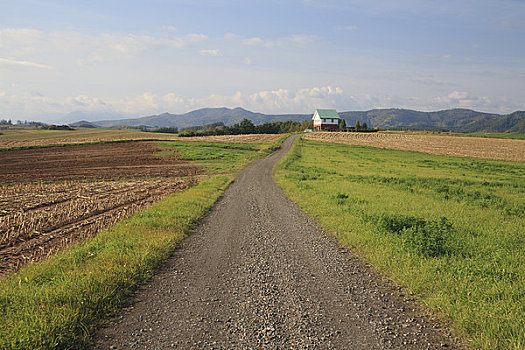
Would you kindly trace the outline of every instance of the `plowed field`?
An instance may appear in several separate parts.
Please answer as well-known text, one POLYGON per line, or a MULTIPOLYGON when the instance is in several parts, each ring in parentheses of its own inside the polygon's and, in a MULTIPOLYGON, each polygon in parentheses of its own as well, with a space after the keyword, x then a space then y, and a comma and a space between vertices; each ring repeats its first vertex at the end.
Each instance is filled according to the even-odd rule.
POLYGON ((47 146, 48 145, 80 144, 100 142, 134 140, 171 140, 194 141, 233 142, 240 142, 245 143, 274 141, 283 135, 276 134, 252 135, 228 135, 182 138, 175 134, 142 132, 130 130, 106 129, 78 129, 70 131, 64 130, 44 130, 29 128, 14 128, 2 130, 0 137, 0 148, 31 147, 47 146))
POLYGON ((152 143, 139 142, 115 143, 0 151, 0 184, 10 184, 0 187, 0 275, 17 269, 29 261, 39 260, 85 238, 93 236, 102 230, 150 205, 171 193, 188 187, 183 177, 202 174, 205 170, 173 156, 155 156, 162 148, 152 143))
POLYGON ((205 170, 187 162, 179 160, 176 156, 155 156, 155 154, 164 149, 152 143, 144 142, 127 142, 123 143, 110 143, 79 145, 71 145, 60 147, 56 147, 0 151, 0 184, 28 182, 76 180, 95 180, 106 179, 163 177, 184 176, 202 174, 205 170))
POLYGON ((525 140, 470 137, 400 134, 335 132, 316 132, 303 135, 303 137, 309 140, 333 142, 347 144, 368 146, 391 149, 416 151, 426 153, 441 155, 461 156, 490 159, 518 161, 525 161, 525 140))

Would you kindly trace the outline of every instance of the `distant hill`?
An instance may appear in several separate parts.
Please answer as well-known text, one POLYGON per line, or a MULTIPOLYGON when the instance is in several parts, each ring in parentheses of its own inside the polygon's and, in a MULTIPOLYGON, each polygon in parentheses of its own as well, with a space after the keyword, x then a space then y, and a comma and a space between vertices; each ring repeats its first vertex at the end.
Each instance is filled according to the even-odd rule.
POLYGON ((67 124, 71 127, 76 127, 91 128, 95 128, 100 127, 96 124, 88 121, 83 120, 78 122, 67 124))
POLYGON ((392 109, 376 109, 364 112, 347 112, 339 113, 346 121, 347 125, 353 125, 356 121, 365 122, 370 126, 376 126, 382 129, 413 130, 434 130, 464 132, 525 132, 525 111, 520 111, 505 115, 489 113, 478 112, 468 109, 450 109, 442 111, 432 112, 422 112, 405 109, 392 109))
POLYGON ((96 121, 95 123, 102 127, 129 126, 138 126, 142 125, 152 127, 174 127, 183 128, 220 122, 222 122, 227 125, 232 125, 241 121, 245 118, 250 119, 255 124, 260 124, 266 122, 291 120, 304 120, 312 116, 296 114, 270 115, 252 112, 239 107, 234 109, 224 108, 205 108, 196 110, 183 114, 174 114, 166 113, 138 118, 132 119, 110 120, 96 121))
MULTIPOLYGON (((434 130, 464 132, 525 132, 525 111, 519 111, 506 115, 479 112, 467 109, 454 109, 432 112, 423 112, 405 109, 375 109, 368 111, 351 111, 338 113, 345 119, 348 126, 354 125, 357 120, 361 123, 366 122, 369 127, 378 127, 382 129, 413 130, 434 130)), ((96 121, 90 123, 102 127, 136 126, 163 127, 176 127, 180 129, 195 126, 221 122, 227 125, 232 125, 241 121, 245 118, 250 119, 255 125, 267 122, 292 120, 301 122, 310 119, 313 114, 289 114, 271 115, 253 112, 240 108, 203 108, 183 114, 173 114, 167 113, 131 119, 109 120, 96 121)))
POLYGON ((370 126, 376 126, 382 129, 415 130, 433 130, 463 132, 525 132, 525 111, 518 111, 507 115, 503 115, 479 112, 467 109, 454 109, 432 112, 422 112, 404 109, 377 109, 375 110, 360 112, 344 112, 340 113, 341 117, 345 118, 347 125, 354 125, 356 121, 365 122, 370 126))

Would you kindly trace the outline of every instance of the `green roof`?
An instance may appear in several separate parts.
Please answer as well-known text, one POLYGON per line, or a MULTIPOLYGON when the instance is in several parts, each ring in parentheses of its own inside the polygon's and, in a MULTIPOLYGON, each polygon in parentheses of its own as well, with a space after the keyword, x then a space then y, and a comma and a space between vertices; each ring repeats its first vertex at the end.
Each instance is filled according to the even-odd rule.
MULTIPOLYGON (((316 109, 316 111, 321 119, 339 119, 340 117, 336 111, 335 109, 316 109)), ((315 111, 314 114, 315 116, 315 111)))

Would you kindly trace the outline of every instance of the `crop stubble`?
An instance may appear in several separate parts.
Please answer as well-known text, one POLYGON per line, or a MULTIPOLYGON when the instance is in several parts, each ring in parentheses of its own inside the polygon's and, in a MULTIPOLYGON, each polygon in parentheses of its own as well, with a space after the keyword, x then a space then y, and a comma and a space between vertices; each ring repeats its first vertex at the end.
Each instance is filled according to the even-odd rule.
POLYGON ((175 156, 157 157, 153 155, 162 148, 150 143, 130 143, 86 145, 5 151, 0 152, 0 183, 9 185, 0 187, 0 276, 18 269, 28 262, 40 260, 70 245, 87 238, 150 205, 171 193, 184 189, 188 186, 187 176, 202 174, 204 170, 187 162, 179 160, 175 156), (99 181, 118 178, 120 181, 99 181), (74 181, 87 179, 96 181, 74 181))
POLYGON ((440 155, 460 156, 500 160, 525 161, 525 140, 469 137, 402 134, 368 133, 334 132, 316 132, 303 135, 303 137, 308 140, 333 142, 354 145, 369 146, 390 149, 414 151, 440 155))
POLYGON ((72 131, 47 131, 31 129, 16 129, 3 131, 4 135, 0 135, 0 148, 35 147, 40 147, 52 144, 58 145, 73 144, 81 144, 103 142, 138 140, 148 141, 153 139, 158 140, 187 141, 210 142, 240 142, 244 143, 271 142, 276 140, 283 135, 277 134, 235 135, 223 135, 199 137, 188 137, 182 138, 175 134, 163 133, 154 133, 124 130, 98 129, 85 130, 79 129, 72 131))

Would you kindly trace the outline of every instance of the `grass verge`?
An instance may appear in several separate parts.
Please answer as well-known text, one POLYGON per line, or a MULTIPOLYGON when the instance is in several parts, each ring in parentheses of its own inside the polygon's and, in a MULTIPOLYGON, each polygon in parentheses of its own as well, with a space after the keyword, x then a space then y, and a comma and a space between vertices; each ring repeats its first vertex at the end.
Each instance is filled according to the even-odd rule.
POLYGON ((350 247, 365 259, 416 294, 425 305, 441 314, 457 333, 475 347, 487 349, 523 349, 525 345, 525 222, 523 218, 525 214, 525 163, 442 156, 410 152, 298 140, 288 155, 277 165, 276 178, 281 187, 304 210, 328 230, 336 233, 341 243, 350 247))
POLYGON ((220 173, 213 171, 198 184, 185 191, 173 194, 164 200, 100 233, 95 237, 68 249, 40 263, 28 266, 0 282, 0 349, 73 349, 85 347, 98 327, 118 310, 134 289, 153 275, 155 271, 169 256, 189 231, 197 225, 235 177, 235 172, 251 161, 264 155, 277 148, 284 138, 272 143, 255 145, 249 151, 243 146, 216 144, 186 143, 178 146, 186 149, 180 151, 183 156, 193 156, 204 149, 215 155, 226 164, 220 173))

